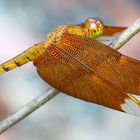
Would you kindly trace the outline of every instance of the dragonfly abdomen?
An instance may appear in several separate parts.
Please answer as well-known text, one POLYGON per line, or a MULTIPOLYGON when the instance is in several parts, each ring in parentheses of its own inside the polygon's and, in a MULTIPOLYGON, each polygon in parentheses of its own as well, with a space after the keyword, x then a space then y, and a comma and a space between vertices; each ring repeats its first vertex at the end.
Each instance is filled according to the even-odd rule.
POLYGON ((13 68, 19 67, 35 59, 43 53, 45 52, 45 42, 41 42, 31 47, 15 57, 11 59, 0 65, 0 74, 1 74, 10 70, 15 69, 13 68))

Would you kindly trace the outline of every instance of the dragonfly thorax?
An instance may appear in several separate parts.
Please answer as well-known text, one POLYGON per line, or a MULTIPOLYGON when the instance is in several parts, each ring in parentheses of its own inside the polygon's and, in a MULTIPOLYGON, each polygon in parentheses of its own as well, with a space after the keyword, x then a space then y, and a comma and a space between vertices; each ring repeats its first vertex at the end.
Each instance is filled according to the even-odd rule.
POLYGON ((95 18, 89 18, 85 20, 85 22, 79 25, 77 25, 65 24, 60 26, 48 34, 46 40, 46 47, 47 47, 51 44, 53 43, 58 44, 61 39, 62 35, 65 33, 77 35, 85 37, 89 37, 94 39, 102 35, 103 33, 103 26, 102 22, 95 18))
POLYGON ((62 25, 57 28, 51 32, 47 35, 46 40, 45 46, 47 47, 51 44, 56 43, 54 44, 58 44, 60 40, 62 35, 65 33, 66 33, 67 29, 67 27, 70 25, 65 24, 63 25, 62 25))

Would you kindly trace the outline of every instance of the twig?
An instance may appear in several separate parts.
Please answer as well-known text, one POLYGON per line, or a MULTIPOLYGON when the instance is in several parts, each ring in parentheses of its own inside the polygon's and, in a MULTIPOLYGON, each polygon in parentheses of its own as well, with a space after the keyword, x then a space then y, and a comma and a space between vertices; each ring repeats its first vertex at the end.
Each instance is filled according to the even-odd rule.
MULTIPOLYGON (((15 124, 23 119, 34 111, 41 107, 44 104, 54 97, 56 95, 60 92, 59 91, 53 88, 52 88, 48 90, 42 94, 37 97, 29 103, 27 104, 18 111, 12 115, 3 120, 0 124, 0 134, 15 124)), ((116 40, 112 42, 111 46, 115 49, 117 50, 119 49, 135 35, 136 33, 140 31, 140 19, 139 19, 133 24, 119 36, 116 40)))
POLYGON ((126 43, 137 33, 140 31, 140 18, 134 22, 131 26, 128 26, 130 27, 126 30, 114 41, 113 42, 111 45, 114 49, 118 50, 126 43))
POLYGON ((24 106, 18 111, 12 115, 3 120, 0 124, 0 134, 15 124, 23 119, 34 111, 36 110, 51 99, 56 95, 60 92, 59 91, 53 88, 51 88, 49 89, 40 95, 24 106))

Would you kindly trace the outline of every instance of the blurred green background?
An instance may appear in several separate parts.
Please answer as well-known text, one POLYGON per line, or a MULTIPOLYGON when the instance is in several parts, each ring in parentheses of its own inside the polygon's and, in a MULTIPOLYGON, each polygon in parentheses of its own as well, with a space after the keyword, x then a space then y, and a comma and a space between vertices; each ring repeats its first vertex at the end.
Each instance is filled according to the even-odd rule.
MULTIPOLYGON (((73 23, 75 24, 83 22, 87 17, 100 17, 107 25, 126 26, 131 24, 140 17, 140 1, 136 0, 119 0, 115 1, 109 0, 39 0, 0 0, 0 63, 1 63, 9 59, 38 42, 44 40, 47 34, 59 25, 67 23, 73 23)), ((140 118, 102 107, 97 105, 78 100, 61 93, 41 108, 19 123, 1 135, 0 140, 74 140, 125 140, 140 139, 140 118)), ((0 76, 0 118, 1 120, 17 110, 41 93, 49 87, 38 75, 32 63, 28 63, 28 64, 0 76)), ((121 49, 119 50, 123 53, 139 60, 140 60, 140 34, 138 34, 121 49)))

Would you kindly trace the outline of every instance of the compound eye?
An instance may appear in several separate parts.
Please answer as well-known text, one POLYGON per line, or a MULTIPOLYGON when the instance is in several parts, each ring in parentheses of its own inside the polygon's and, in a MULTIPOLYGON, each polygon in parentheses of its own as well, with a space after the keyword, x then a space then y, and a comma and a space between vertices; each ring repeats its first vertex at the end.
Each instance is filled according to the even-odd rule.
POLYGON ((97 24, 95 22, 91 22, 90 25, 90 27, 94 29, 95 28, 97 28, 97 24))
POLYGON ((99 27, 103 25, 102 24, 100 21, 96 21, 98 22, 96 23, 99 27))
POLYGON ((87 28, 91 28, 96 29, 97 27, 97 22, 96 24, 97 20, 93 18, 90 18, 85 21, 85 25, 87 28))

